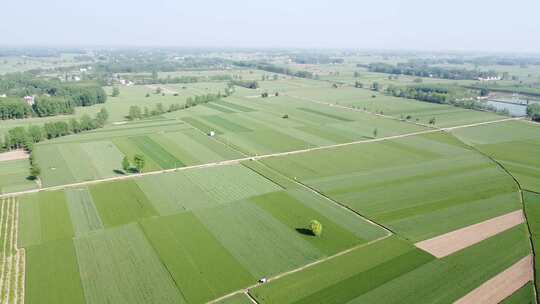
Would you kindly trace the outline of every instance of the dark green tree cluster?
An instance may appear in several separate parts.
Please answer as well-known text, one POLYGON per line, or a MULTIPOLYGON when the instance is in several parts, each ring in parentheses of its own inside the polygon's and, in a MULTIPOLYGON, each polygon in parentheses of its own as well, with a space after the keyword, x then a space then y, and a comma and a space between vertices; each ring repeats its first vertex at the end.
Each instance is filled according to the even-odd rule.
POLYGON ((449 91, 447 88, 428 86, 414 86, 404 87, 388 86, 385 91, 388 94, 398 97, 413 99, 435 103, 443 104, 449 102, 449 91))
POLYGON ((219 94, 211 94, 197 95, 193 97, 188 97, 186 101, 186 107, 192 107, 197 105, 216 101, 220 100, 222 96, 221 93, 217 93, 219 94))
POLYGON ((18 98, 17 99, 11 98, 0 98, 0 120, 15 119, 20 119, 29 117, 33 115, 32 107, 30 106, 22 100, 18 98))
POLYGON ((256 89, 260 86, 259 85, 257 81, 238 80, 237 80, 233 80, 229 82, 229 84, 237 86, 239 86, 250 89, 256 89))
POLYGON ((103 88, 96 83, 91 82, 81 83, 63 83, 57 80, 37 78, 29 73, 16 73, 0 76, 0 91, 10 97, 0 99, 0 119, 7 119, 24 118, 32 116, 52 116, 62 114, 70 114, 74 112, 74 107, 81 106, 89 106, 106 102, 107 97, 103 88), (29 95, 36 96, 33 105, 29 105, 24 102, 22 98, 29 95))
POLYGON ((447 68, 417 64, 409 62, 410 63, 399 63, 395 65, 384 63, 372 63, 368 65, 368 71, 374 72, 401 75, 406 75, 420 77, 428 77, 458 80, 475 80, 479 78, 493 77, 497 77, 498 73, 494 71, 484 71, 463 69, 447 68))
POLYGON ((400 87, 390 85, 385 89, 385 93, 397 97, 407 98, 422 101, 441 104, 447 104, 462 108, 478 110, 483 110, 497 112, 501 114, 508 115, 508 110, 499 110, 492 106, 480 101, 477 101, 471 98, 455 98, 459 94, 459 90, 463 91, 464 89, 460 87, 447 87, 436 85, 424 85, 400 87))
POLYGON ((283 74, 296 77, 303 78, 307 78, 311 79, 315 78, 313 73, 308 71, 294 71, 288 68, 287 68, 264 62, 240 61, 234 61, 233 64, 240 67, 257 69, 272 73, 283 74))
POLYGON ((527 114, 533 121, 540 122, 540 104, 536 103, 531 103, 533 104, 529 104, 527 108, 527 114))
POLYGON ((7 150, 18 149, 23 148, 29 151, 33 151, 33 145, 45 139, 50 139, 77 133, 98 128, 103 127, 108 117, 108 113, 104 108, 93 118, 87 115, 83 115, 79 120, 74 118, 68 121, 64 121, 50 122, 46 123, 42 126, 32 125, 27 128, 23 127, 17 127, 10 129, 4 137, 3 145, 1 145, 2 149, 7 150))
POLYGON ((74 114, 74 106, 68 100, 63 97, 56 97, 40 96, 35 98, 35 102, 32 108, 35 114, 40 117, 53 116, 64 114, 74 114))

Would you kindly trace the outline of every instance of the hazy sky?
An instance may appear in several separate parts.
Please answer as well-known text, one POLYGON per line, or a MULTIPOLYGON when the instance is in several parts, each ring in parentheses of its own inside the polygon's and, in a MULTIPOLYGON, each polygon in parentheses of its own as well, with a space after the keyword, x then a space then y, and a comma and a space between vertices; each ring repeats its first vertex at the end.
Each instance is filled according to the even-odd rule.
POLYGON ((104 45, 127 46, 191 46, 240 47, 296 47, 405 49, 515 51, 540 53, 540 0, 364 0, 334 1, 316 0, 230 0, 220 1, 198 0, 81 0, 4 0, 1 6, 0 27, 1 38, 0 45, 104 45))

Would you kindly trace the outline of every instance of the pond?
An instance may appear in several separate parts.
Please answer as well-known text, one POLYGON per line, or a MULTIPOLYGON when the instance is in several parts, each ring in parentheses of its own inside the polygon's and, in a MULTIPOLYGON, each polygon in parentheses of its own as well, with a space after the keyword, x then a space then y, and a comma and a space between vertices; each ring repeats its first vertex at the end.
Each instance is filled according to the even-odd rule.
POLYGON ((508 110, 509 114, 512 116, 526 116, 527 105, 505 102, 491 100, 487 100, 486 102, 487 104, 492 106, 499 110, 504 110, 504 109, 508 110))

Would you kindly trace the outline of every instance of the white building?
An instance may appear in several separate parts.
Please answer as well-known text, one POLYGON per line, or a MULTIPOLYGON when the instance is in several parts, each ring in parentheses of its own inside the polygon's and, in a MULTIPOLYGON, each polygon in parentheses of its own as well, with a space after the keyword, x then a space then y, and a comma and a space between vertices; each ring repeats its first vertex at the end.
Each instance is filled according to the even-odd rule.
POLYGON ((30 106, 34 105, 35 101, 35 97, 33 96, 26 96, 23 98, 26 103, 30 106))

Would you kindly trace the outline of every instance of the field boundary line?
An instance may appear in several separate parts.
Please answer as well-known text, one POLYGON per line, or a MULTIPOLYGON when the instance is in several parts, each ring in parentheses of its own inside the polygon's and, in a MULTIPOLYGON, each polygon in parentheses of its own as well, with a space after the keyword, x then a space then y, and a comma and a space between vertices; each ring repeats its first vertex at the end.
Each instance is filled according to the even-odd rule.
MULTIPOLYGON (((271 277, 267 278, 267 283, 281 278, 286 276, 303 270, 333 259, 351 252, 358 249, 371 245, 374 243, 381 241, 392 236, 390 235, 386 235, 379 238, 370 241, 365 243, 360 244, 335 254, 309 263, 297 268, 275 275, 271 277)), ((249 286, 236 291, 230 293, 215 299, 205 303, 208 304, 213 304, 241 293, 249 293, 249 290, 256 287, 261 286, 261 284, 257 283, 249 286)))
POLYGON ((297 183, 306 189, 312 192, 318 196, 323 198, 331 202, 339 207, 344 209, 352 213, 373 225, 378 227, 382 229, 386 232, 388 237, 389 236, 397 233, 395 233, 395 232, 385 226, 374 221, 365 216, 357 211, 342 203, 331 198, 318 190, 299 181, 295 180, 296 184, 297 183))
POLYGON ((250 294, 248 290, 244 291, 244 293, 253 304, 259 304, 257 300, 250 294))

